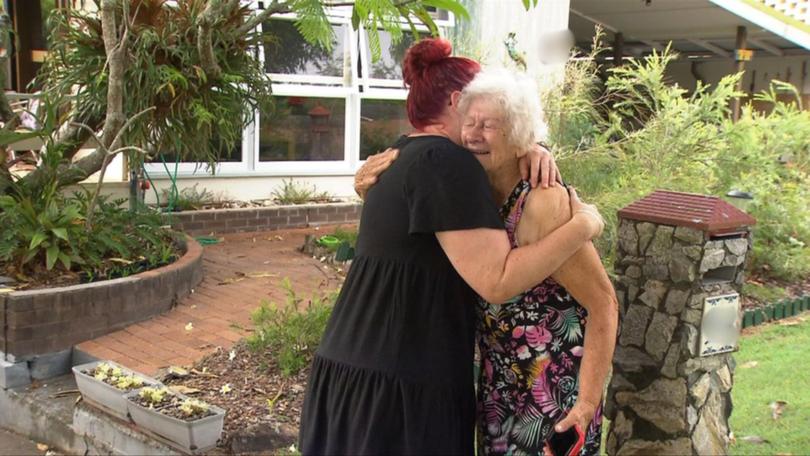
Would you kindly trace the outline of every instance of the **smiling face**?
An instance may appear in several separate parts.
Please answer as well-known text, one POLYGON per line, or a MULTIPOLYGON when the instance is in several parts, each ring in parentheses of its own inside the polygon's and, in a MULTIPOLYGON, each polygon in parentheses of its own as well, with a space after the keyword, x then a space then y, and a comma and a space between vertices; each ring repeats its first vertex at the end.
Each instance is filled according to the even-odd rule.
POLYGON ((507 161, 517 159, 514 153, 510 154, 504 125, 502 109, 494 102, 484 97, 478 97, 470 102, 463 116, 461 136, 462 145, 474 154, 486 170, 494 169, 502 165, 507 161))

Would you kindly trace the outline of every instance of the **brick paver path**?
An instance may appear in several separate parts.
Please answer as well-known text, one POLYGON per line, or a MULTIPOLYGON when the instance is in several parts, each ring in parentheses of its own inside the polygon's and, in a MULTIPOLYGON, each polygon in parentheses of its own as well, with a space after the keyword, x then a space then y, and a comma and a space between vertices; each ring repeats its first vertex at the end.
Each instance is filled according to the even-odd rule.
POLYGON ((279 231, 226 235, 222 243, 204 247, 204 279, 192 294, 167 313, 79 345, 79 349, 98 358, 112 360, 151 376, 159 369, 170 366, 187 366, 220 347, 227 349, 246 335, 251 325, 250 314, 264 300, 283 304, 286 294, 280 284, 285 277, 289 278, 298 297, 308 298, 314 294, 338 289, 342 281, 334 271, 324 268, 322 263, 303 254, 296 250, 303 244, 306 233, 330 233, 332 228, 324 227, 318 231, 313 228, 279 231))

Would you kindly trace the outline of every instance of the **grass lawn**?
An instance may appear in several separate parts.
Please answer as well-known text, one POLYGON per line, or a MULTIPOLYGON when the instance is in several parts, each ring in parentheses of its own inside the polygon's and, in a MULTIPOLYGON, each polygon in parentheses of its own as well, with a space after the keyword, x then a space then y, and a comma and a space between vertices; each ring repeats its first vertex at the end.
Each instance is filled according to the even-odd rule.
POLYGON ((741 338, 740 350, 735 356, 737 366, 732 394, 734 407, 731 419, 731 426, 737 441, 730 449, 732 455, 788 454, 797 455, 810 454, 810 368, 810 316, 806 313, 799 319, 791 319, 789 325, 776 323, 754 328, 741 338), (779 420, 773 420, 770 404, 778 400, 788 402, 779 420), (745 436, 758 436, 769 442, 759 444, 743 441, 745 436))

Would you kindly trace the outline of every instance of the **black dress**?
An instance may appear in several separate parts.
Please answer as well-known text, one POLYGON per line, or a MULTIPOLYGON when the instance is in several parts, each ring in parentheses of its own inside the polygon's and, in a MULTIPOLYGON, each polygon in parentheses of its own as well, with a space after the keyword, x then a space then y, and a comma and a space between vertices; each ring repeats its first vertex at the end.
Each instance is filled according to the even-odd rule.
POLYGON ((473 371, 476 295, 453 268, 436 239, 434 232, 480 228, 504 229, 483 169, 471 153, 440 136, 403 137, 396 143, 401 155, 366 195, 355 257, 314 360, 302 413, 299 447, 303 454, 442 454, 473 454, 475 411, 473 371))

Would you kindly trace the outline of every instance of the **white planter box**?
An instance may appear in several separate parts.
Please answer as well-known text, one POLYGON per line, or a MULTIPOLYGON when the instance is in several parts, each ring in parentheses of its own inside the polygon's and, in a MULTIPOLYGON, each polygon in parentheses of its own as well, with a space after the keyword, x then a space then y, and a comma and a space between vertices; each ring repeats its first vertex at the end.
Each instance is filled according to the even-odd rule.
MULTIPOLYGON (((186 453, 195 454, 207 451, 215 447, 222 433, 225 414, 225 410, 209 404, 209 410, 215 414, 192 421, 186 421, 163 414, 156 410, 144 407, 135 402, 138 396, 139 391, 132 391, 125 396, 129 414, 136 425, 162 437, 186 453)), ((186 396, 176 393, 171 393, 185 401, 186 396)))
POLYGON ((127 421, 129 421, 127 405, 127 401, 124 396, 129 392, 122 391, 108 384, 98 380, 84 372, 91 371, 100 364, 104 363, 119 368, 128 375, 134 375, 144 379, 144 386, 159 384, 157 381, 149 377, 121 366, 111 361, 95 361, 90 363, 79 365, 72 368, 77 386, 84 400, 112 415, 127 421))

